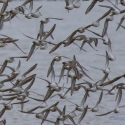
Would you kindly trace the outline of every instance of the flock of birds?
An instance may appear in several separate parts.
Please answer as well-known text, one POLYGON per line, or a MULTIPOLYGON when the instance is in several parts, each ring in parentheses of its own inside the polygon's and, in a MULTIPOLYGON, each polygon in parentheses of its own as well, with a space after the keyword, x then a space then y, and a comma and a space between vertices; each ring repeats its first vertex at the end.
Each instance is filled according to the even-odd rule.
MULTIPOLYGON (((110 3, 108 6, 104 5, 99 5, 100 7, 104 7, 108 9, 108 11, 102 15, 99 19, 91 24, 84 27, 81 27, 72 32, 69 36, 62 41, 56 44, 47 41, 48 36, 54 39, 52 32, 53 33, 56 27, 56 23, 51 27, 49 31, 44 31, 44 24, 48 24, 51 19, 62 20, 64 19, 60 18, 50 17, 40 20, 40 26, 39 31, 36 38, 33 38, 24 34, 25 38, 26 37, 34 41, 27 55, 17 44, 18 39, 11 38, 11 37, 0 33, 0 47, 5 47, 7 44, 12 43, 24 54, 24 56, 10 57, 5 60, 1 66, 0 71, 0 77, 8 77, 0 82, 0 99, 5 102, 0 103, 3 107, 0 112, 0 118, 2 118, 7 110, 11 110, 15 104, 21 105, 21 109, 18 111, 22 113, 34 114, 36 118, 41 119, 41 125, 47 122, 57 125, 78 125, 82 124, 82 121, 88 112, 97 112, 100 110, 99 105, 102 101, 104 92, 108 95, 116 95, 116 105, 113 110, 108 112, 96 115, 97 116, 104 116, 109 114, 113 112, 118 114, 120 108, 124 108, 125 106, 119 106, 122 98, 122 92, 125 88, 125 83, 120 83, 113 85, 114 82, 120 79, 125 77, 125 74, 122 75, 110 80, 108 76, 110 72, 109 61, 115 61, 116 57, 114 55, 112 51, 112 43, 110 38, 108 35, 108 28, 110 21, 113 21, 115 16, 120 14, 125 13, 125 10, 120 10, 118 6, 120 4, 125 6, 125 0, 114 0, 113 2, 110 0, 106 0, 110 3), (66 47, 74 43, 81 51, 87 51, 83 48, 86 43, 93 49, 98 46, 98 40, 102 40, 103 44, 107 46, 108 50, 109 51, 105 51, 105 55, 101 55, 105 58, 105 69, 100 69, 97 67, 90 66, 92 68, 103 71, 104 76, 95 82, 93 78, 87 74, 87 69, 80 64, 77 60, 75 55, 71 58, 64 56, 58 56, 54 57, 50 64, 47 74, 47 77, 51 77, 50 81, 46 79, 40 77, 35 74, 28 76, 29 72, 30 73, 37 67, 37 63, 28 69, 24 73, 20 72, 21 63, 20 59, 15 69, 8 64, 13 63, 15 59, 19 59, 22 58, 28 61, 35 53, 36 49, 46 50, 48 45, 50 44, 53 46, 49 53, 52 53, 58 49, 62 45, 66 47), (57 96, 58 96, 62 99, 76 106, 70 113, 66 113, 66 104, 61 110, 58 106, 60 102, 58 101, 52 105, 48 107, 48 100, 57 96), (36 78, 41 80, 47 84, 47 91, 45 95, 41 95, 35 92, 30 90, 30 89, 35 82, 36 78), (80 105, 71 101, 72 100, 67 99, 67 93, 70 93, 71 97, 76 92, 82 88, 85 93, 82 100, 80 105), (87 98, 90 98, 90 93, 94 93, 100 90, 100 94, 97 102, 95 106, 91 107, 88 105, 86 105, 87 98), (29 110, 28 111, 24 110, 24 105, 26 105, 29 100, 33 100, 38 101, 40 105, 29 110), (91 27, 99 27, 101 19, 105 19, 102 35, 88 29, 91 27), (57 62, 62 65, 59 77, 55 72, 54 67, 57 62), (48 115, 52 112, 58 112, 58 116, 55 121, 48 119, 48 115), (88 37, 83 34, 86 30, 92 33, 98 37, 88 37), (30 96, 30 93, 34 93, 37 95, 41 96, 41 99, 35 98, 30 96), (6 82, 10 82, 12 87, 5 89, 4 87, 6 82), (77 117, 76 110, 81 114, 77 121, 73 118, 77 117), (5 69, 9 69, 11 72, 11 74, 4 74, 5 69), (83 41, 80 47, 75 41, 83 41), (90 79, 92 82, 87 81, 82 79, 86 77, 90 79), (113 87, 111 89, 107 89, 104 87, 110 86, 109 85, 113 87), (65 123, 68 118, 70 120, 70 124, 65 123), (80 78, 83 82, 79 83, 80 78), (94 43, 95 47, 91 44, 94 43), (28 87, 24 87, 25 84, 28 87), (15 99, 18 102, 14 102, 15 99), (64 59, 66 61, 61 61, 64 59), (107 78, 109 80, 106 82, 107 78), (63 85, 62 82, 62 78, 63 80, 63 85), (21 74, 21 76, 18 75, 21 74)), ((10 10, 7 10, 7 7, 12 0, 0 0, 1 5, 2 3, 2 8, 0 12, 0 29, 2 30, 5 22, 10 21, 19 14, 24 15, 26 19, 38 18, 42 16, 40 12, 41 6, 38 7, 35 12, 32 12, 33 8, 33 0, 26 0, 19 6, 10 10)), ((79 8, 81 4, 79 0, 65 0, 66 5, 64 9, 68 10, 69 14, 72 9, 79 8)), ((86 10, 85 14, 90 13, 97 2, 102 2, 105 0, 93 0, 89 6, 86 10)), ((120 27, 125 28, 122 24, 125 18, 125 16, 123 16, 118 24, 117 31, 120 27)), ((6 125, 6 119, 0 120, 0 125, 6 125)))

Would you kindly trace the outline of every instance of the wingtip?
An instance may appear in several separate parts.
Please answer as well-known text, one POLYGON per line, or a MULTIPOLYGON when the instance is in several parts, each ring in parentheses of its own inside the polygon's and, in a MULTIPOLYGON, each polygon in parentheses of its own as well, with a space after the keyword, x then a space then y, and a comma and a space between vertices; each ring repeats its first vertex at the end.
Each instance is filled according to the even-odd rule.
POLYGON ((85 13, 86 14, 88 14, 87 10, 85 13))

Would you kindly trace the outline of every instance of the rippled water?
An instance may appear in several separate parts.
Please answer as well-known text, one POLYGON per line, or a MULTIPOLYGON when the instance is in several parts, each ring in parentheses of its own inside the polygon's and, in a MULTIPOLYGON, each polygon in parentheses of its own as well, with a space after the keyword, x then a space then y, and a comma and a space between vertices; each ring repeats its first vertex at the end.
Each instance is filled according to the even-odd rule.
MULTIPOLYGON (((34 19, 30 20, 18 15, 18 18, 15 17, 11 22, 6 22, 0 34, 5 34, 11 37, 19 39, 18 45, 27 53, 28 53, 32 44, 32 40, 24 36, 22 33, 24 33, 32 37, 36 38, 37 34, 39 30, 40 20, 46 17, 54 17, 63 18, 63 20, 52 20, 47 24, 45 26, 45 30, 49 30, 56 23, 56 28, 53 33, 54 39, 53 41, 50 37, 48 40, 52 42, 57 43, 63 40, 69 36, 71 32, 82 26, 88 25, 95 21, 103 14, 107 11, 107 8, 102 8, 97 5, 101 4, 103 3, 98 3, 96 6, 89 14, 85 15, 85 11, 88 6, 91 2, 81 2, 81 6, 80 9, 74 9, 68 13, 64 8, 66 3, 62 1, 52 1, 50 2, 40 1, 38 2, 34 2, 34 10, 39 6, 43 5, 41 9, 41 13, 43 16, 38 19, 34 19)), ((50 55, 49 52, 53 45, 49 45, 47 50, 37 50, 28 62, 21 58, 21 73, 25 72, 29 68, 36 63, 38 64, 37 68, 31 73, 37 73, 37 75, 46 78, 46 74, 49 67, 51 61, 54 57, 58 55, 62 55, 67 56, 72 58, 75 54, 78 61, 85 67, 89 70, 88 73, 95 81, 102 79, 103 73, 97 70, 90 68, 89 65, 94 66, 101 68, 105 68, 105 58, 101 56, 95 54, 105 54, 107 47, 100 40, 97 49, 98 51, 93 50, 90 46, 86 45, 85 44, 84 48, 88 52, 80 51, 78 47, 74 45, 72 45, 66 48, 62 46, 50 55)), ((111 72, 109 78, 111 79, 117 76, 125 73, 125 39, 125 31, 121 27, 116 33, 116 28, 117 26, 116 21, 117 23, 122 15, 118 16, 115 16, 115 20, 109 23, 108 33, 110 37, 112 43, 113 53, 116 57, 116 60, 110 63, 111 72)), ((94 116, 97 114, 103 113, 108 111, 114 109, 115 104, 115 96, 107 95, 105 93, 102 101, 100 105, 100 111, 97 113, 93 113, 89 111, 88 112, 83 121, 82 124, 91 125, 124 125, 125 119, 124 121, 124 116, 125 112, 124 108, 122 109, 120 114, 110 114, 106 116, 100 117, 94 116), (123 118, 123 121, 118 119, 118 118, 123 118), (115 118, 110 116, 115 116, 115 118)), ((20 104, 19 106, 14 105, 14 108, 10 111, 6 111, 2 118, 7 118, 7 125, 26 125, 28 124, 33 125, 35 124, 40 125, 41 120, 34 117, 34 115, 23 114, 19 112, 20 108, 20 104)), ((0 48, 0 58, 1 56, 0 63, 2 64, 4 60, 8 57, 14 56, 23 55, 13 44, 9 44, 4 48, 0 48)), ((41 94, 45 94, 46 88, 47 83, 38 79, 37 78, 34 84, 31 89, 32 90, 37 92, 41 94)), ((73 94, 73 96, 68 95, 68 99, 69 99, 78 104, 79 104, 85 92, 81 89, 78 93, 73 94)), ((86 104, 89 104, 90 106, 94 106, 100 94, 100 91, 95 93, 91 93, 88 99, 86 104)), ((62 106, 66 105, 67 112, 74 110, 74 105, 64 100, 60 100, 59 106, 62 110, 62 106)), ((25 110, 32 108, 41 104, 42 103, 36 102, 31 100, 28 104, 25 105, 25 110)), ((89 28, 101 34, 103 29, 104 19, 98 28, 89 28)), ((23 2, 13 2, 9 4, 8 8, 13 8, 21 4, 23 2)), ((58 62, 55 66, 57 76, 60 72, 61 66, 58 62)), ((60 99, 56 97, 48 101, 49 106, 60 99)), ((58 114, 53 113, 48 117, 52 120, 56 118, 54 117, 59 115, 58 114)), ((125 100, 124 93, 122 98, 121 105, 124 105, 125 100)), ((88 36, 95 36, 88 32, 83 33, 88 36)), ((14 63, 8 65, 16 66, 18 62, 18 60, 14 63)), ((117 83, 124 82, 124 78, 116 82, 117 83)), ((10 83, 5 83, 5 86, 8 87, 10 83)), ((76 118, 76 123, 80 115, 78 112, 78 118, 76 118)), ((84 79, 88 80, 91 82, 93 82, 85 77, 84 79)), ((78 41, 79 46, 82 43, 78 41)), ((45 125, 50 123, 44 122, 45 125)), ((119 8, 124 9, 123 6, 119 8)), ((107 5, 110 3, 105 2, 107 5)), ((43 110, 39 109, 38 112, 43 110)), ((7 69, 5 72, 9 72, 7 69)))

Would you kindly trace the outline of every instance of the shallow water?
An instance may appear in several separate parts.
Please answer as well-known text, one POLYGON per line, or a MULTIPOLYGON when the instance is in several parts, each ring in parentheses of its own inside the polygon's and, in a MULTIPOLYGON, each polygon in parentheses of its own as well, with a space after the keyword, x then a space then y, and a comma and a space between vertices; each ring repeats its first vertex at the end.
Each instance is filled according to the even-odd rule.
MULTIPOLYGON (((98 5, 103 3, 98 3, 96 6, 89 14, 85 15, 85 11, 88 6, 91 2, 81 2, 81 8, 72 10, 68 13, 64 8, 66 3, 62 1, 51 1, 47 2, 43 1, 38 2, 34 2, 34 11, 37 7, 42 5, 41 11, 40 11, 43 16, 38 19, 29 20, 25 18, 21 15, 16 18, 12 19, 11 24, 8 22, 4 23, 3 31, 2 29, 0 34, 5 34, 13 38, 19 39, 18 45, 27 53, 28 53, 32 44, 32 40, 26 37, 21 33, 24 33, 32 37, 36 38, 37 34, 39 30, 40 20, 46 17, 52 17, 63 18, 63 20, 52 20, 47 24, 45 26, 45 30, 49 30, 56 23, 56 28, 53 33, 54 39, 48 38, 48 41, 52 42, 57 43, 65 39, 69 36, 71 32, 82 26, 88 25, 97 20, 101 15, 107 11, 107 9, 99 7, 98 5)), ((88 69, 88 75, 96 81, 102 79, 103 75, 102 71, 95 70, 89 67, 89 65, 101 68, 105 68, 105 58, 101 56, 95 54, 105 54, 107 47, 100 40, 97 49, 98 51, 93 50, 90 46, 86 45, 85 44, 84 48, 88 52, 80 51, 77 46, 72 45, 66 48, 62 46, 50 55, 49 52, 52 47, 50 44, 46 50, 37 50, 28 62, 21 58, 21 73, 25 72, 29 68, 36 63, 38 64, 37 68, 31 73, 37 73, 37 75, 46 78, 46 74, 52 59, 58 55, 63 55, 72 58, 75 54, 77 59, 82 65, 88 69)), ((125 36, 124 34, 125 30, 121 28, 116 32, 117 23, 123 15, 115 16, 115 20, 109 23, 108 33, 110 37, 112 43, 113 53, 116 57, 116 61, 110 62, 110 66, 111 72, 109 76, 110 79, 125 73, 125 69, 124 65, 125 59, 125 45, 124 40, 125 36)), ((93 113, 89 111, 83 120, 82 124, 91 125, 124 125, 125 119, 123 114, 125 114, 124 108, 122 109, 120 114, 110 114, 106 116, 98 117, 94 115, 97 114, 103 113, 114 109, 115 105, 115 96, 107 95, 106 96, 106 92, 100 105, 102 107, 98 113, 93 113)), ((36 124, 40 125, 41 120, 35 118, 34 115, 30 115, 21 113, 17 110, 20 110, 20 105, 14 105, 14 108, 10 111, 5 112, 2 118, 7 118, 7 125, 25 125, 29 124, 32 125, 36 124)), ((13 44, 9 44, 4 48, 0 48, 0 54, 1 58, 0 63, 2 64, 7 57, 23 55, 13 44)), ((37 92, 41 94, 45 94, 46 90, 46 83, 38 79, 36 79, 34 84, 31 89, 32 90, 37 92)), ((79 104, 85 92, 81 89, 80 91, 72 96, 68 95, 68 99, 69 99, 78 104, 79 104)), ((100 90, 98 92, 90 94, 90 98, 88 98, 87 102, 90 106, 94 106, 100 94, 100 90)), ((64 100, 60 100, 59 107, 62 109, 64 105, 66 105, 67 113, 74 109, 74 105, 64 100)), ((32 108, 41 104, 40 102, 36 102, 31 100, 28 104, 25 105, 25 110, 32 108)), ((105 18, 98 28, 89 28, 101 34, 103 27, 105 18)), ((17 2, 13 2, 9 4, 8 8, 13 8, 23 3, 19 1, 17 2)), ((61 63, 57 63, 55 66, 57 76, 60 73, 61 63)), ((48 101, 48 104, 51 105, 59 100, 58 96, 48 101)), ((52 121, 59 114, 55 113, 57 114, 52 113, 49 117, 52 121)), ((18 59, 12 64, 8 64, 11 66, 16 66, 18 62, 18 59)), ((124 98, 124 91, 121 103, 121 105, 124 105, 125 96, 124 98)), ((83 33, 88 36, 95 36, 88 32, 83 33)), ((124 82, 124 77, 122 79, 114 83, 124 82)), ((10 83, 5 83, 5 86, 8 87, 10 83)), ((76 124, 80 114, 78 113, 78 118, 76 118, 76 124)), ((91 83, 92 81, 85 77, 84 79, 89 80, 91 83)), ((43 124, 47 125, 50 124, 46 122, 43 124)), ((105 5, 110 3, 106 2, 105 1, 105 5)), ((125 9, 124 7, 120 7, 121 9, 125 9)), ((9 73, 9 70, 4 71, 9 73)), ((38 112, 42 111, 40 108, 38 112)), ((78 43, 80 46, 81 42, 78 43)))

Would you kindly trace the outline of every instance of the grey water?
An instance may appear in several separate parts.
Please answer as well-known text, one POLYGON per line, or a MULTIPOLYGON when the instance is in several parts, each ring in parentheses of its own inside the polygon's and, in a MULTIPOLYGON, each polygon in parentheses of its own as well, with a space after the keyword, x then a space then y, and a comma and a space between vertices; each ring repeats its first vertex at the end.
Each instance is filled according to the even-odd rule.
MULTIPOLYGON (((54 39, 53 41, 50 37, 46 40, 56 43, 60 42, 68 37, 70 33, 77 29, 77 28, 85 26, 90 24, 97 20, 101 15, 105 13, 109 9, 99 7, 98 5, 103 3, 98 3, 92 10, 92 11, 85 16, 85 11, 90 3, 91 1, 81 2, 81 7, 78 9, 74 9, 69 12, 65 10, 65 1, 34 1, 34 11, 37 7, 42 5, 40 11, 42 15, 39 19, 27 19, 22 15, 18 15, 13 19, 9 22, 5 22, 3 28, 0 33, 1 34, 5 34, 13 38, 19 39, 18 45, 28 54, 33 41, 23 35, 23 33, 36 39, 37 34, 39 30, 40 20, 44 18, 49 17, 63 18, 63 20, 52 20, 47 24, 45 26, 45 30, 48 31, 56 23, 56 28, 53 33, 54 39)), ((88 52, 80 51, 78 47, 74 45, 70 45, 70 46, 66 48, 62 46, 50 55, 49 53, 50 49, 54 46, 48 44, 48 48, 45 50, 37 50, 28 62, 24 59, 20 59, 21 61, 21 73, 25 72, 29 68, 36 63, 38 64, 37 68, 31 73, 35 73, 39 76, 43 78, 47 78, 46 74, 52 59, 56 56, 60 55, 67 56, 71 58, 75 55, 80 64, 84 66, 88 70, 87 74, 93 78, 94 82, 84 76, 84 79, 89 81, 93 83, 97 81, 102 79, 103 75, 101 71, 90 68, 89 66, 94 66, 100 68, 105 68, 105 57, 96 55, 96 54, 100 54, 104 55, 108 47, 102 43, 100 39, 99 44, 96 48, 98 51, 93 50, 90 46, 86 44, 83 48, 88 52)), ((110 62, 111 73, 109 74, 109 78, 112 79, 117 76, 121 75, 125 73, 125 30, 121 28, 116 32, 117 23, 123 15, 116 15, 114 21, 109 23, 108 33, 112 43, 112 50, 117 60, 110 62)), ((124 107, 120 109, 120 113, 116 114, 112 113, 106 116, 98 117, 94 115, 107 112, 114 109, 116 104, 115 99, 115 95, 107 95, 104 93, 102 101, 100 104, 100 112, 94 113, 89 111, 83 120, 82 124, 91 125, 124 125, 124 120, 114 120, 117 118, 123 118, 125 113, 124 107)), ((7 125, 40 125, 41 121, 40 119, 35 118, 35 115, 24 114, 19 112, 21 106, 14 105, 13 109, 9 111, 6 111, 2 118, 6 118, 7 122, 7 125)), ((23 55, 23 53, 18 50, 13 44, 9 44, 4 48, 0 48, 0 64, 2 64, 7 57, 23 55)), ((41 80, 36 79, 34 84, 31 89, 31 90, 43 95, 46 93, 47 87, 46 89, 47 83, 41 80)), ((67 113, 73 110, 75 106, 65 100, 61 100, 57 96, 48 101, 49 105, 53 104, 59 100, 60 100, 59 106, 62 109, 65 104, 67 113)), ((84 95, 84 90, 81 89, 79 92, 73 94, 73 96, 68 95, 68 99, 79 105, 81 100, 84 95)), ((89 98, 87 100, 86 104, 90 105, 91 107, 95 105, 101 92, 99 91, 95 93, 91 93, 89 98)), ((24 110, 30 109, 41 104, 42 103, 31 100, 25 105, 24 110)), ((105 19, 104 18, 98 28, 89 28, 92 30, 100 34, 102 33, 102 31, 105 19)), ((21 5, 22 1, 17 1, 9 3, 8 10, 15 7, 21 5)), ((54 66, 57 75, 60 75, 61 66, 60 62, 54 66)), ((58 116, 58 112, 50 114, 48 119, 53 120, 58 116)), ((96 37, 92 33, 85 31, 85 35, 88 37, 96 37)), ((125 95, 123 91, 122 102, 119 104, 124 105, 125 103, 125 95)), ((18 59, 12 64, 8 64, 11 66, 16 66, 18 62, 18 59)), ((123 78, 113 84, 124 82, 125 78, 123 78)), ((77 113, 78 117, 75 119, 76 123, 81 113, 77 113)), ((5 87, 9 87, 9 83, 5 83, 5 87)), ((49 125, 50 123, 45 122, 44 125, 49 125)), ((125 7, 120 6, 120 9, 125 9, 125 7)), ((80 46, 81 44, 80 40, 77 42, 80 46)), ((105 5, 108 5, 109 3, 105 1, 105 5)), ((81 80, 76 82, 78 83, 84 81, 81 80)), ((43 97, 37 96, 35 97, 43 99, 41 98, 43 97)), ((9 70, 4 71, 9 73, 9 70)), ((38 112, 43 110, 39 109, 38 112)), ((111 86, 107 87, 111 89, 111 86)), ((62 81, 62 83, 66 81, 62 81)))

